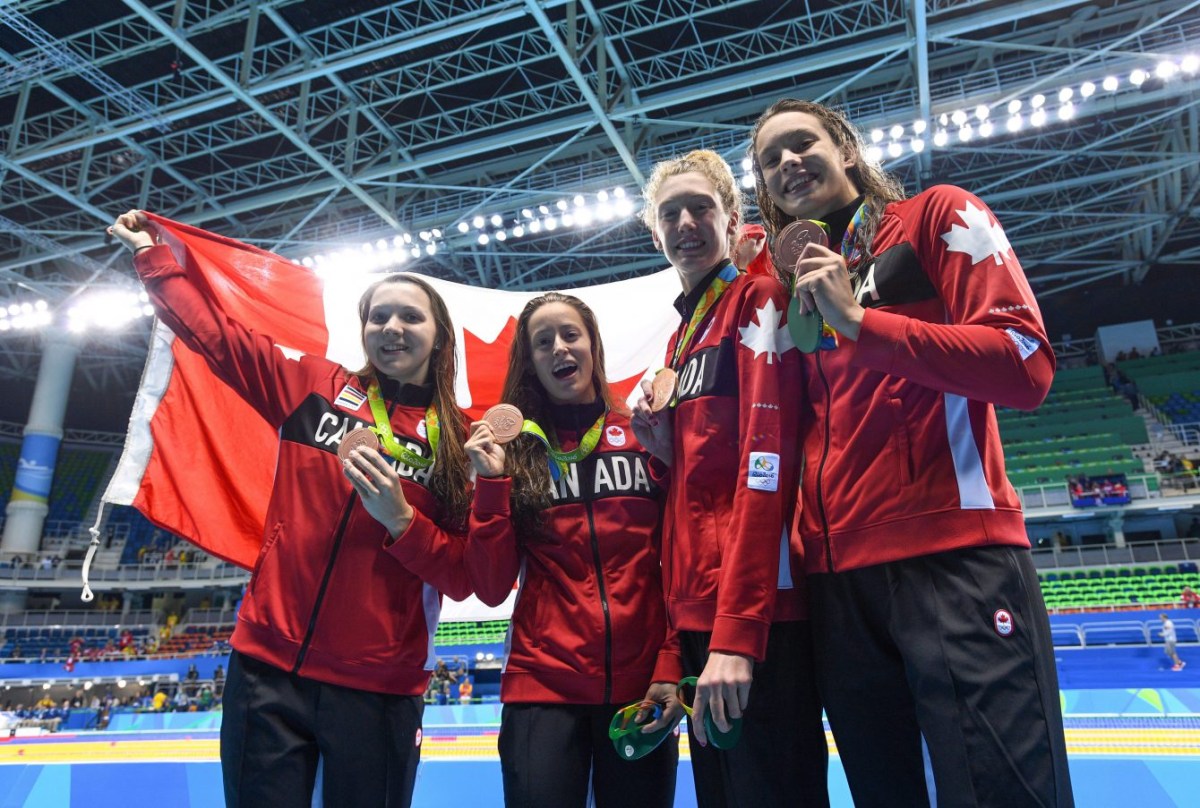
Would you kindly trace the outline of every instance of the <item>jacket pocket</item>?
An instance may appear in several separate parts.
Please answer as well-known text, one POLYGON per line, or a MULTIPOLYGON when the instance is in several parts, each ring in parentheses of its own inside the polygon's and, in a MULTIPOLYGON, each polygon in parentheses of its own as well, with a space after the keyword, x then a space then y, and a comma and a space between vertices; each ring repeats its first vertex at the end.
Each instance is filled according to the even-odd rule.
POLYGON ((259 580, 262 567, 268 555, 271 551, 283 531, 283 522, 277 522, 273 527, 265 540, 254 567, 251 577, 249 591, 252 593, 256 591, 259 580))
POLYGON ((888 406, 893 418, 893 426, 892 430, 894 449, 896 455, 895 462, 899 484, 904 487, 912 484, 915 476, 911 445, 908 428, 908 424, 903 401, 895 397, 888 399, 888 406))

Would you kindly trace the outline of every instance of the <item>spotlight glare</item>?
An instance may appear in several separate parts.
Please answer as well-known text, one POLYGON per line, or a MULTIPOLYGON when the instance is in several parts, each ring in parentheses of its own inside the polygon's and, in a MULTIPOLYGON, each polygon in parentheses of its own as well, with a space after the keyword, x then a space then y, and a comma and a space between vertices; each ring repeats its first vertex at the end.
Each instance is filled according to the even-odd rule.
POLYGON ((477 229, 481 229, 485 226, 485 221, 484 217, 480 215, 476 215, 472 221, 472 225, 477 229))
POLYGON ((893 141, 888 145, 887 150, 890 157, 895 158, 900 157, 903 152, 903 148, 899 142, 893 141))
POLYGON ((939 129, 935 134, 933 140, 936 147, 944 147, 948 141, 948 133, 943 129, 939 129))
POLYGON ((1038 127, 1042 126, 1045 122, 1046 118, 1046 114, 1044 109, 1039 108, 1030 116, 1030 122, 1033 126, 1038 127))
POLYGON ((910 147, 914 153, 922 153, 925 148, 925 141, 921 138, 913 138, 910 143, 910 147))
POLYGON ((1012 99, 1007 106, 1007 110, 1010 115, 1015 115, 1022 109, 1022 101, 1019 99, 1012 99))
POLYGON ((538 211, 543 215, 549 215, 549 208, 544 204, 538 206, 538 211))
POLYGON ((457 228, 461 234, 465 234, 469 229, 469 225, 464 221, 458 223, 457 228))
POLYGON ((1042 108, 1045 102, 1045 97, 1042 93, 1038 93, 1033 96, 1030 101, 1032 107, 1036 109, 1042 108))
POLYGON ((993 134, 994 128, 993 124, 989 121, 985 121, 979 125, 979 132, 980 136, 985 138, 989 137, 993 134))
POLYGON ((430 243, 426 245, 425 250, 426 254, 431 256, 437 253, 437 247, 436 243, 430 243))
POLYGON ((1074 105, 1068 102, 1061 105, 1058 110, 1058 116, 1060 120, 1070 120, 1074 115, 1074 105))
POLYGON ((490 240, 489 234, 485 233, 480 233, 477 237, 477 243, 482 246, 488 244, 490 240))
POLYGON ((882 140, 884 136, 884 132, 880 129, 873 129, 870 134, 871 142, 877 144, 882 140))
POLYGON ((1080 87, 1080 94, 1083 99, 1089 98, 1096 92, 1096 85, 1089 81, 1084 81, 1080 87))
POLYGON ((502 217, 498 214, 493 214, 490 218, 490 222, 493 227, 500 227, 503 222, 502 217))
POLYGON ((921 136, 927 129, 928 123, 923 119, 914 121, 912 128, 913 133, 921 136))
POLYGON ((971 140, 973 133, 972 127, 968 125, 963 125, 958 132, 958 137, 961 142, 967 142, 971 140))
POLYGON ((499 230, 494 233, 494 238, 498 241, 502 242, 507 240, 507 233, 503 230, 499 230))
POLYGON ((542 227, 540 220, 535 219, 530 222, 529 227, 529 232, 533 234, 537 234, 541 231, 542 227))
MULTIPOLYGON (((609 197, 609 193, 605 190, 602 190, 597 193, 597 198, 600 202, 604 202, 608 201, 609 197)), ((750 160, 747 157, 746 160, 750 160)))
POLYGON ((561 222, 564 227, 569 227, 575 224, 575 217, 570 213, 563 213, 561 217, 561 222))
POLYGON ((543 223, 544 226, 547 231, 552 231, 556 229, 558 225, 558 222, 554 216, 548 216, 543 223))
POLYGON ((583 207, 586 203, 585 198, 581 195, 578 194, 573 197, 573 203, 575 207, 583 207))
POLYGON ((876 163, 880 161, 882 157, 882 150, 877 146, 868 146, 866 150, 866 157, 869 162, 876 163))
POLYGON ((957 110, 951 114, 951 120, 957 125, 961 127, 967 122, 967 114, 962 110, 957 110))
POLYGON ((1168 61, 1163 61, 1156 66, 1155 75, 1159 78, 1165 81, 1173 77, 1178 72, 1178 67, 1174 62, 1168 61))
POLYGON ((613 194, 616 198, 620 199, 625 197, 626 195, 624 188, 618 187, 613 189, 613 194))
POLYGON ((744 157, 741 164, 743 172, 748 172, 752 171, 753 165, 750 157, 744 157))
POLYGON ((1200 58, 1193 54, 1187 54, 1181 61, 1181 70, 1186 73, 1191 74, 1195 74, 1200 68, 1200 58))
POLYGON ((751 189, 755 187, 755 180, 752 174, 747 173, 742 175, 740 182, 742 187, 746 189, 751 189))
POLYGON ((893 125, 889 131, 890 136, 894 141, 902 137, 904 133, 904 129, 902 125, 897 124, 893 125))
POLYGON ((1020 131, 1023 126, 1023 117, 1020 115, 1011 115, 1005 124, 1008 131, 1014 133, 1020 131))
POLYGON ((567 202, 561 199, 556 202, 556 207, 561 211, 565 211, 568 206, 567 202))
POLYGON ((519 238, 523 237, 525 233, 525 229, 522 225, 518 225, 513 228, 512 233, 515 238, 519 238))
POLYGON ((976 118, 980 121, 986 121, 990 114, 990 110, 987 105, 981 104, 976 107, 975 112, 976 118))
POLYGON ((1058 98, 1060 103, 1066 103, 1072 99, 1074 92, 1072 88, 1068 86, 1069 87, 1064 87, 1059 91, 1058 98))
POLYGON ((522 216, 527 219, 534 219, 533 212, 528 208, 523 208, 521 212, 522 216))
POLYGON ((1148 77, 1146 71, 1140 69, 1136 69, 1130 74, 1129 81, 1135 86, 1140 86, 1145 82, 1148 77))
POLYGON ((1119 79, 1114 76, 1108 76, 1103 81, 1101 87, 1107 92, 1113 92, 1117 90, 1119 85, 1119 79))

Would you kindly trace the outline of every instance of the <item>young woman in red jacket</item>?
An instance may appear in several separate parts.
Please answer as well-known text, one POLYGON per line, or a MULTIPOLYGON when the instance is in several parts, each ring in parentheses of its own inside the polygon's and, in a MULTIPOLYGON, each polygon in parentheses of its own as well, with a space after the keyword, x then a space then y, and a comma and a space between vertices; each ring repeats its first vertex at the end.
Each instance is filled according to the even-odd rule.
POLYGON ((143 213, 134 210, 119 217, 110 231, 134 251, 134 264, 160 319, 279 432, 279 448, 262 549, 240 609, 224 696, 220 754, 227 806, 310 806, 319 761, 323 763, 323 799, 326 805, 409 805, 420 755, 422 698, 433 664, 430 647, 443 593, 460 600, 471 592, 461 557, 469 488, 463 442, 466 424, 453 396, 455 369, 454 331, 443 301, 427 283, 413 276, 393 275, 368 287, 358 306, 367 365, 357 373, 318 356, 287 357, 268 335, 252 332, 223 315, 165 245, 157 245, 143 213), (372 425, 390 438, 390 458, 371 448, 357 448, 343 461, 337 450, 349 431, 372 425))
POLYGON ((506 600, 519 580, 501 688, 503 707, 499 745, 506 805, 528 808, 583 808, 592 797, 600 808, 667 807, 673 805, 678 744, 671 734, 647 756, 634 760, 620 758, 607 734, 615 710, 644 698, 665 708, 661 717, 644 727, 647 734, 674 725, 681 713, 673 693, 681 675, 677 650, 668 635, 663 605, 659 556, 662 494, 652 480, 649 454, 636 440, 623 407, 614 400, 605 377, 603 348, 593 312, 576 297, 549 292, 528 302, 517 322, 502 400, 517 407, 544 440, 526 435, 502 446, 488 422, 476 422, 465 448, 477 473, 466 562, 479 598, 493 606, 506 600))
POLYGON ((866 158, 858 133, 843 115, 819 104, 785 98, 766 111, 755 126, 751 150, 763 223, 774 239, 795 219, 820 220, 828 230, 829 245, 807 244, 792 267, 780 267, 803 312, 816 312, 834 331, 803 361, 812 416, 805 425, 801 515, 796 538, 803 540, 810 589, 819 687, 856 805, 1070 806, 1072 798, 1049 625, 1033 565, 1019 499, 1007 479, 994 405, 1034 409, 1049 389, 1056 363, 1033 294, 1000 224, 982 201, 961 188, 941 184, 907 199, 899 183, 866 158), (932 764, 935 795, 926 787, 925 754, 932 764))
POLYGON ((803 397, 798 355, 781 320, 787 306, 786 292, 772 276, 739 272, 728 258, 730 242, 742 216, 741 196, 729 166, 714 152, 701 150, 658 164, 644 190, 644 218, 655 244, 678 274, 682 289, 674 304, 681 315, 678 330, 668 346, 663 379, 675 379, 673 397, 656 411, 650 407, 652 389, 636 406, 633 424, 641 440, 669 470, 663 533, 664 586, 670 623, 678 631, 685 674, 698 677, 689 727, 697 798, 700 806, 827 805, 827 749, 813 677, 801 547, 788 541, 799 473, 798 434, 803 397), (733 733, 733 722, 742 721, 740 741, 731 746, 708 730, 708 715, 720 735, 733 733))

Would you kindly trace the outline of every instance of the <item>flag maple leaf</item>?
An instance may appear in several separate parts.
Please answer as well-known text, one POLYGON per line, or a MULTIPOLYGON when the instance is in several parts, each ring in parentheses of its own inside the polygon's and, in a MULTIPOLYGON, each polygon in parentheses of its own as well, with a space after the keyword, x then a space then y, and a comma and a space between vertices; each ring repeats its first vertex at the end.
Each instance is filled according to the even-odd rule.
POLYGON ((753 351, 755 360, 763 353, 767 353, 767 363, 772 364, 774 355, 780 355, 795 347, 788 330, 779 325, 783 313, 775 307, 774 299, 769 299, 763 307, 756 309, 755 316, 757 323, 752 322, 743 327, 739 327, 739 331, 741 344, 753 351))
POLYGON ((956 212, 966 226, 952 223, 951 230, 941 236, 948 246, 948 251, 969 254, 973 266, 991 256, 997 265, 1002 265, 1004 253, 1011 251, 1011 246, 1001 226, 991 221, 986 210, 968 201, 964 209, 956 212))

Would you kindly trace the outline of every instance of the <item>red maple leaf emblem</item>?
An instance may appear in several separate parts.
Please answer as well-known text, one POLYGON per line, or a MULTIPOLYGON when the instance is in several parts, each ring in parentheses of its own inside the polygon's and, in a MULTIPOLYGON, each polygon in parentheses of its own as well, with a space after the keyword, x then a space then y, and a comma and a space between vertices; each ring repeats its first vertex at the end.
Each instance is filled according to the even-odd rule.
MULTIPOLYGON (((480 418, 487 409, 500 401, 508 365, 509 351, 516 329, 516 318, 510 316, 494 340, 489 342, 474 334, 467 328, 463 329, 465 366, 462 370, 466 376, 472 404, 466 411, 472 420, 480 418)), ((614 399, 619 402, 625 401, 644 374, 640 372, 628 378, 619 380, 610 380, 610 386, 614 399)))

